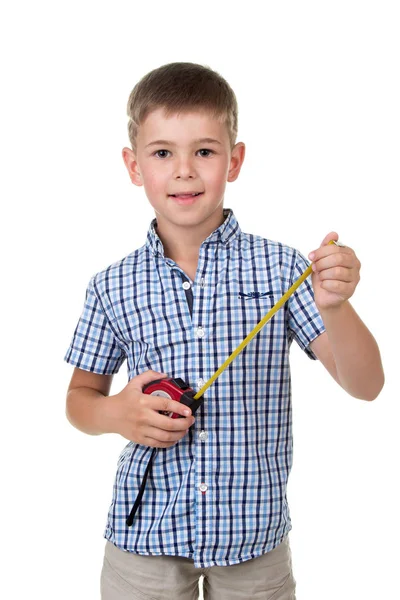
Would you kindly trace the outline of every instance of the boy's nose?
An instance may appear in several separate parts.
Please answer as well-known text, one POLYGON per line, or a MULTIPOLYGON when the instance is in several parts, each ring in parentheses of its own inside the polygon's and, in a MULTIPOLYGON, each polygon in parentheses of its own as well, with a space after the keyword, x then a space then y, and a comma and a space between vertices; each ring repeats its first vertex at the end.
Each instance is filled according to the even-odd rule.
POLYGON ((183 178, 185 179, 191 177, 195 177, 195 172, 193 164, 191 160, 189 159, 181 159, 178 163, 176 168, 175 175, 176 178, 183 178))

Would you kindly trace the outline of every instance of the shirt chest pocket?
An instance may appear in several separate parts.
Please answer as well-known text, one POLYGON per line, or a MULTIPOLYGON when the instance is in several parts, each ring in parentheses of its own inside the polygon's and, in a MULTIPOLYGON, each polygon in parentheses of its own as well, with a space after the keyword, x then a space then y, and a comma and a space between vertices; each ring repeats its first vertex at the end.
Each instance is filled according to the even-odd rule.
MULTIPOLYGON (((263 318, 271 309, 279 298, 272 294, 265 295, 261 298, 256 297, 240 296, 237 292, 223 307, 222 303, 214 313, 214 319, 210 316, 208 344, 209 367, 211 373, 215 372, 249 335, 263 318)), ((279 354, 279 349, 285 342, 285 330, 283 323, 282 311, 279 312, 257 332, 235 358, 221 378, 231 377, 232 382, 241 382, 245 378, 254 380, 258 368, 262 374, 267 367, 271 365, 272 356, 279 354)))
MULTIPOLYGON (((265 285, 261 291, 251 286, 243 286, 238 283, 230 291, 228 302, 224 302, 223 296, 216 302, 216 327, 215 331, 216 339, 225 340, 230 352, 234 350, 254 329, 259 323, 272 309, 281 297, 280 290, 270 289, 265 285)), ((283 309, 277 311, 272 318, 257 334, 259 344, 263 340, 262 346, 264 350, 269 347, 272 337, 283 337, 285 318, 283 309)))
POLYGON ((255 325, 265 316, 278 301, 280 297, 279 293, 278 293, 273 290, 260 291, 255 291, 251 289, 244 291, 240 288, 232 294, 231 292, 230 305, 230 310, 233 311, 237 318, 240 320, 246 321, 255 325))

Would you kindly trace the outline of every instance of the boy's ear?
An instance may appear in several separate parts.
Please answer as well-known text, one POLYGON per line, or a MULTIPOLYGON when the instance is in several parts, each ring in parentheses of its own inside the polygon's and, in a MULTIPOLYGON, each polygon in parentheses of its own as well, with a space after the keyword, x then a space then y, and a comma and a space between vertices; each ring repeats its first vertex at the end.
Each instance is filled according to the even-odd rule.
POLYGON ((232 150, 231 155, 231 159, 230 166, 227 179, 228 182, 232 182, 236 180, 239 175, 244 159, 245 155, 245 144, 239 141, 232 150))
POLYGON ((122 151, 122 156, 129 175, 132 182, 133 183, 138 186, 142 186, 143 184, 134 152, 130 148, 124 147, 122 151))

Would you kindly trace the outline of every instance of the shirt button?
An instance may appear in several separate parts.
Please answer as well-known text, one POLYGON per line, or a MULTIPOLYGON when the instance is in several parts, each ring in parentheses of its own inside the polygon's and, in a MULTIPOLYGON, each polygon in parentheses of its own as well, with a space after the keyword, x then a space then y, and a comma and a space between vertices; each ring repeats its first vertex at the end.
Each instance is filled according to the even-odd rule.
POLYGON ((205 483, 201 483, 199 487, 199 490, 203 493, 205 493, 207 491, 208 487, 205 483))
POLYGON ((205 383, 204 379, 200 378, 196 381, 197 391, 198 391, 203 387, 205 383))
POLYGON ((207 440, 208 439, 208 435, 206 431, 202 430, 199 435, 199 439, 203 442, 207 440))
POLYGON ((205 332, 201 326, 200 326, 196 328, 195 332, 197 337, 201 338, 204 337, 205 333, 205 332))
POLYGON ((191 284, 187 281, 185 281, 182 285, 183 289, 186 290, 190 289, 191 288, 191 284))

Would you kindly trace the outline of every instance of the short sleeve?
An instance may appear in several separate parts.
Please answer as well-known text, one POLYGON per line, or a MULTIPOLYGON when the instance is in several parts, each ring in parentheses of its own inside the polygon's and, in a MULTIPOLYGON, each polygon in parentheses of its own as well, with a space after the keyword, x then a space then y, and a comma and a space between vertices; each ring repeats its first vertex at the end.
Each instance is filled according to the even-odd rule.
MULTIPOLYGON (((311 359, 316 360, 316 356, 309 347, 309 344, 322 333, 326 330, 314 300, 314 295, 311 283, 311 279, 309 276, 290 298, 288 302, 288 306, 289 318, 288 322, 289 330, 289 339, 294 338, 300 347, 311 359)), ((303 274, 310 264, 300 252, 296 251, 295 262, 293 270, 291 286, 303 274)))
POLYGON ((70 346, 63 360, 81 369, 100 374, 108 375, 117 373, 126 356, 123 350, 119 345, 95 291, 94 277, 91 278, 87 289, 84 307, 76 328, 70 346))

